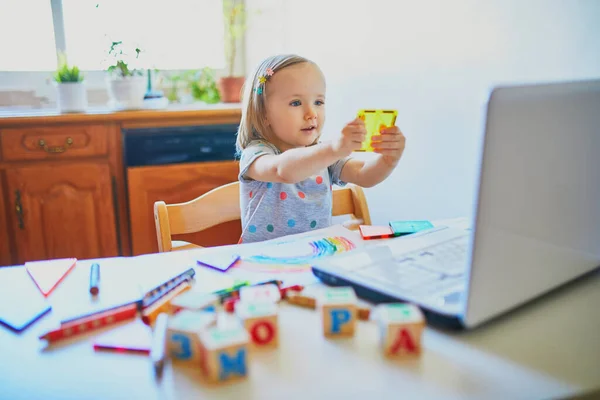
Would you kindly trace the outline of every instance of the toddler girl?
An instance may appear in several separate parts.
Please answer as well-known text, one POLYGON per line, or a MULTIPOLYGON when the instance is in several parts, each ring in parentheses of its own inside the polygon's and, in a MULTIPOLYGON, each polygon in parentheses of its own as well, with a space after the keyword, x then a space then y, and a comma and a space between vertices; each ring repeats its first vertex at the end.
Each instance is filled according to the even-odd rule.
POLYGON ((342 186, 349 182, 364 187, 372 187, 387 178, 396 166, 404 150, 405 138, 397 126, 388 128, 372 138, 372 146, 378 155, 369 161, 361 161, 350 156, 352 152, 359 149, 366 136, 364 121, 356 119, 346 124, 335 139, 327 142, 319 141, 325 121, 326 84, 323 74, 315 63, 297 55, 276 55, 263 60, 246 81, 243 97, 242 117, 237 136, 237 150, 240 157, 240 170, 239 174, 242 235, 240 242, 247 243, 265 240, 329 226, 332 218, 332 184, 342 186))

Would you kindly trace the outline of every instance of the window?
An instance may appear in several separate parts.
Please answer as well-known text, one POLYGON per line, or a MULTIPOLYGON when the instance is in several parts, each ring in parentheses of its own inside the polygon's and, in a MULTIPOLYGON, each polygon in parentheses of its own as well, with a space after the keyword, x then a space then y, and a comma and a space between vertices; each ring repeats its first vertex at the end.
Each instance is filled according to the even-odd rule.
POLYGON ((0 71, 46 71, 55 69, 57 64, 56 50, 53 26, 53 19, 50 0, 1 0, 0 5, 0 71))
POLYGON ((224 32, 222 0, 62 0, 66 49, 70 62, 79 65, 82 70, 103 70, 108 66, 107 61, 108 50, 112 41, 123 41, 123 48, 130 48, 134 56, 134 48, 138 47, 143 50, 138 60, 140 67, 166 69, 194 69, 206 66, 219 69, 224 67, 224 32))
POLYGON ((53 71, 57 64, 57 50, 65 48, 69 63, 77 65, 83 70, 105 70, 108 65, 108 51, 112 41, 123 41, 123 47, 134 50, 136 46, 142 49, 138 66, 145 68, 172 69, 197 69, 207 66, 219 70, 225 67, 224 43, 223 0, 0 0, 0 71, 53 71))

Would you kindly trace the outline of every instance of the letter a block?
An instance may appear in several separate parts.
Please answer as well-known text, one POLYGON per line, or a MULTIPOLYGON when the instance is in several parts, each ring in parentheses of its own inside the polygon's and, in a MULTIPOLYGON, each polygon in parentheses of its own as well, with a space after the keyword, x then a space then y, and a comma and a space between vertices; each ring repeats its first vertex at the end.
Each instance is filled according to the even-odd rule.
POLYGON ((172 360, 182 364, 199 367, 201 359, 200 342, 199 334, 208 327, 214 324, 215 320, 215 313, 211 312, 199 312, 184 310, 169 318, 169 324, 167 332, 167 345, 168 353, 172 360))
POLYGON ((421 344, 422 332, 425 326, 425 319, 420 309, 416 305, 401 303, 393 303, 378 306, 376 312, 379 325, 382 349, 385 355, 392 357, 417 356, 421 354, 421 344))
POLYGON ((346 337, 353 336, 355 332, 357 300, 353 287, 326 287, 320 295, 318 301, 318 307, 321 314, 323 328, 323 332, 326 337, 346 337))
POLYGON ((201 367, 202 373, 209 382, 223 382, 246 377, 248 365, 247 350, 249 339, 248 334, 241 323, 237 323, 222 327, 218 325, 210 328, 204 331, 200 334, 201 348, 202 352, 201 367))
POLYGON ((245 328, 249 334, 252 348, 274 348, 278 346, 279 333, 277 311, 277 304, 270 302, 251 302, 241 301, 235 304, 236 315, 240 318, 245 328))

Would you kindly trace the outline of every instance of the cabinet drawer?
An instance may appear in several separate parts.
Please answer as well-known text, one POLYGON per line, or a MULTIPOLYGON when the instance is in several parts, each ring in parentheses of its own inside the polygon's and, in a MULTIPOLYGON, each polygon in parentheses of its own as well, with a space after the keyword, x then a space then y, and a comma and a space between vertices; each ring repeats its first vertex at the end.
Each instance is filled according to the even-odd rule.
POLYGON ((107 136, 110 130, 107 125, 92 125, 58 126, 52 127, 34 127, 11 129, 1 129, 0 134, 2 153, 2 159, 6 161, 51 159, 56 158, 62 159, 102 155, 107 155, 107 136))

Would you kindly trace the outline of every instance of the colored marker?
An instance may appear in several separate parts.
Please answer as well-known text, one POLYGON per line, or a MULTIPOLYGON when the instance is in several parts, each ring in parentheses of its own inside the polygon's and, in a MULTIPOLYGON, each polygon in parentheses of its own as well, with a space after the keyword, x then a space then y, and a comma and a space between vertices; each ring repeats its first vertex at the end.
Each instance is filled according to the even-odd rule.
POLYGON ((157 300, 167 292, 171 289, 179 284, 185 280, 190 280, 195 276, 195 271, 192 267, 182 273, 170 279, 158 286, 149 291, 143 296, 142 301, 142 306, 143 308, 147 307, 157 300))
POLYGON ((150 357, 157 375, 162 375, 164 367, 166 352, 166 337, 168 325, 168 314, 164 313, 160 313, 157 317, 153 332, 151 348, 150 353, 150 357))
POLYGON ((191 288, 191 284, 187 281, 183 281, 182 283, 167 293, 151 305, 142 311, 142 321, 147 325, 152 325, 156 320, 161 313, 167 313, 170 309, 170 302, 179 295, 184 292, 191 288))
POLYGON ((90 272, 90 286, 89 290, 92 295, 97 295, 99 292, 100 271, 100 267, 98 263, 95 263, 91 265, 90 272))
POLYGON ((70 324, 76 322, 80 322, 91 317, 99 316, 102 314, 116 310, 121 309, 125 307, 134 306, 138 309, 140 308, 141 300, 135 300, 112 307, 92 312, 93 313, 84 314, 80 315, 60 321, 60 323, 62 326, 70 324))
POLYGON ((46 340, 50 343, 65 339, 94 330, 121 322, 126 320, 135 318, 137 314, 137 304, 133 304, 128 306, 92 316, 92 317, 69 323, 63 325, 58 329, 50 331, 39 337, 42 340, 46 340))
POLYGON ((233 286, 229 288, 219 290, 215 292, 213 292, 213 294, 218 296, 220 300, 221 304, 226 300, 229 298, 236 296, 237 293, 241 287, 248 286, 250 285, 249 281, 243 281, 243 282, 236 284, 233 286))

